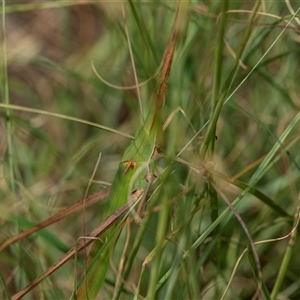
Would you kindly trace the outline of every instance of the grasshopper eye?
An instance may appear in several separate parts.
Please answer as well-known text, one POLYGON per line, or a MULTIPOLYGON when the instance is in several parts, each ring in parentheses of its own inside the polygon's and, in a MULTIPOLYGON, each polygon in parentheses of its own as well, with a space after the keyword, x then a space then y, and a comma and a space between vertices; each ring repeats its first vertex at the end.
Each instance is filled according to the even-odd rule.
POLYGON ((125 168, 123 174, 126 174, 127 173, 129 169, 135 170, 136 168, 136 164, 138 163, 134 160, 127 160, 129 161, 124 161, 123 164, 125 168))

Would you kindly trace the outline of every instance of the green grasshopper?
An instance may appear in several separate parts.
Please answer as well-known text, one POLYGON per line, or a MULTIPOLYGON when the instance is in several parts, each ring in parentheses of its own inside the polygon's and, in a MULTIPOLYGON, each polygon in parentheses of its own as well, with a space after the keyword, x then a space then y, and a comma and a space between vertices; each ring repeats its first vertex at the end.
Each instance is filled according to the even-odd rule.
MULTIPOLYGON (((150 175, 150 162, 155 152, 158 134, 162 130, 160 113, 164 105, 165 95, 167 87, 167 82, 171 68, 172 61, 177 38, 181 12, 182 7, 182 3, 179 3, 174 23, 172 38, 166 52, 162 67, 161 81, 156 98, 155 103, 149 113, 143 127, 139 130, 135 140, 129 145, 124 154, 111 187, 111 190, 103 216, 105 218, 118 209, 127 202, 130 197, 134 195, 137 190, 143 192, 142 198, 145 198, 148 189, 151 184, 150 175)), ((117 225, 116 225, 101 235, 101 241, 95 242, 90 252, 87 263, 87 270, 85 276, 78 290, 77 299, 94 299, 97 295, 100 288, 105 278, 109 263, 109 249, 115 245, 117 237, 114 233, 117 225)))

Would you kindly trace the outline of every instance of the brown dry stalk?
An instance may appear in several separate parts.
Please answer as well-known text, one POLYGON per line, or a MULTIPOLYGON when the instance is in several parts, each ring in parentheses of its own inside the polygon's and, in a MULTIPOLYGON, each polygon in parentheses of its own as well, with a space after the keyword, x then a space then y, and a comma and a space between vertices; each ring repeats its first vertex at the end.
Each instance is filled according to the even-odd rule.
POLYGON ((158 91, 155 104, 155 112, 154 112, 151 124, 150 131, 151 131, 154 124, 165 103, 165 96, 167 88, 167 83, 169 76, 172 64, 174 53, 175 48, 179 30, 179 28, 182 12, 183 3, 181 2, 178 7, 175 18, 174 26, 171 41, 166 51, 164 58, 161 75, 161 80, 158 91))
POLYGON ((14 295, 12 296, 12 300, 16 300, 20 299, 35 287, 43 280, 57 270, 69 260, 74 257, 76 253, 80 252, 92 243, 100 236, 110 228, 126 214, 134 205, 137 201, 143 194, 143 190, 136 190, 134 194, 132 195, 132 199, 116 211, 109 216, 103 221, 94 229, 93 229, 89 235, 79 240, 78 245, 72 248, 59 260, 54 264, 43 274, 37 278, 28 285, 23 289, 14 295))
POLYGON ((28 229, 10 238, 3 243, 0 247, 0 253, 4 251, 7 247, 16 242, 36 232, 69 216, 77 212, 81 211, 85 208, 89 207, 101 201, 105 200, 108 196, 110 191, 110 187, 107 187, 91 195, 77 203, 61 211, 47 219, 28 229))

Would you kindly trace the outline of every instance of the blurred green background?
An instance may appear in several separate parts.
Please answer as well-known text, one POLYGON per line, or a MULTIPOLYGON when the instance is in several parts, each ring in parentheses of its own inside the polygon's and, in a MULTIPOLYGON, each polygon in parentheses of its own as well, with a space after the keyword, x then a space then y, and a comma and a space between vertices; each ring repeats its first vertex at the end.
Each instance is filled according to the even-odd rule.
MULTIPOLYGON (((228 81, 238 49, 242 42, 256 1, 228 1, 224 28, 220 24, 221 1, 190 1, 187 5, 171 71, 163 117, 170 122, 159 149, 168 157, 156 163, 156 176, 163 179, 164 188, 160 195, 154 196, 158 209, 155 211, 120 299, 134 299, 134 288, 141 279, 140 295, 146 297, 151 268, 151 262, 142 277, 141 266, 147 255, 154 249, 160 200, 169 197, 167 234, 172 241, 163 246, 159 267, 156 299, 221 299, 238 258, 247 246, 248 240, 238 220, 234 217, 220 225, 183 261, 183 254, 212 223, 205 181, 185 164, 173 164, 171 158, 184 149, 180 157, 195 168, 212 163, 215 170, 229 177, 235 176, 247 185, 263 159, 271 150, 286 129, 290 128, 286 139, 264 170, 263 176, 251 187, 264 193, 291 216, 296 214, 299 203, 299 124, 291 121, 299 113, 300 101, 299 29, 300 15, 292 18, 299 5, 296 1, 262 1, 251 28, 251 34, 244 49, 234 76, 228 81), (217 121, 215 147, 210 157, 203 161, 199 153, 213 108, 212 97, 217 65, 222 67, 219 92, 227 91, 226 102, 217 121), (224 33, 221 61, 217 61, 218 36, 223 29, 224 33), (184 112, 168 118, 180 106, 184 112), (169 271, 171 275, 165 282, 162 275, 169 271), (170 173, 163 173, 167 165, 170 173), (217 241, 209 246, 214 236, 217 241), (196 132, 197 136, 189 145, 196 132)), ((124 16, 121 2, 79 1, 28 1, 6 3, 6 10, 2 9, 1 20, 2 24, 1 47, 8 55, 1 58, 1 102, 5 102, 5 87, 9 92, 9 100, 12 104, 75 117, 133 135, 142 124, 136 89, 115 88, 100 80, 92 69, 92 63, 99 74, 112 85, 123 87, 136 85, 125 30, 127 24, 139 83, 153 78, 140 88, 142 103, 145 109, 156 93, 160 78, 158 71, 170 38, 177 3, 165 1, 124 2, 124 16), (8 68, 8 80, 5 79, 5 64, 8 68), (5 14, 5 28, 2 21, 5 14)), ((77 122, 21 110, 11 110, 10 120, 1 109, 0 158, 0 202, 1 242, 29 226, 28 222, 35 224, 83 198, 100 154, 101 158, 88 193, 92 193, 111 183, 124 150, 130 141, 127 137, 77 122)), ((56 236, 66 249, 74 245, 77 239, 95 227, 101 220, 101 206, 86 210, 84 220, 82 214, 77 214, 50 227, 48 231, 51 235, 46 240, 37 234, 12 246, 0 255, 2 282, 1 294, 4 298, 6 286, 12 295, 39 275, 63 255, 56 236)), ((296 232, 287 265, 283 263, 291 236, 257 246, 262 268, 264 284, 271 294, 280 268, 286 265, 279 291, 274 299, 300 299, 300 275, 299 236, 296 232)), ((289 224, 259 198, 246 194, 237 209, 255 241, 277 239, 291 233, 293 218, 289 224)), ((63 299, 70 295, 76 275, 70 262, 40 285, 27 299, 63 299)), ((225 299, 252 299, 258 286, 246 255, 241 261, 225 299)), ((231 202, 242 193, 241 189, 216 175, 213 180, 231 202)), ((116 273, 110 272, 101 299, 111 299, 116 273)), ((219 215, 228 207, 219 195, 219 215)), ((132 240, 139 227, 134 224, 130 236, 132 240)))

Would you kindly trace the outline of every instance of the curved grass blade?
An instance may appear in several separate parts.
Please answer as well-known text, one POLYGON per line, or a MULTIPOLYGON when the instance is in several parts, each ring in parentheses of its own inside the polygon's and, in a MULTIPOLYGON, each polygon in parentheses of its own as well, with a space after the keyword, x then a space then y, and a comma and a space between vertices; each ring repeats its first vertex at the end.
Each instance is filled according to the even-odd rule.
POLYGON ((230 178, 221 173, 214 170, 210 170, 211 174, 212 173, 217 177, 244 190, 246 190, 251 194, 256 197, 262 202, 271 208, 280 216, 286 218, 288 223, 291 223, 292 217, 282 208, 266 195, 257 189, 253 187, 252 187, 245 183, 236 179, 230 178))
POLYGON ((51 112, 39 109, 32 108, 23 106, 8 104, 4 104, 0 103, 0 108, 4 108, 12 110, 16 110, 29 112, 37 114, 45 115, 53 117, 62 119, 76 122, 90 126, 91 126, 113 133, 120 135, 132 140, 134 139, 134 137, 125 133, 119 131, 96 123, 88 121, 78 118, 58 113, 51 112))

